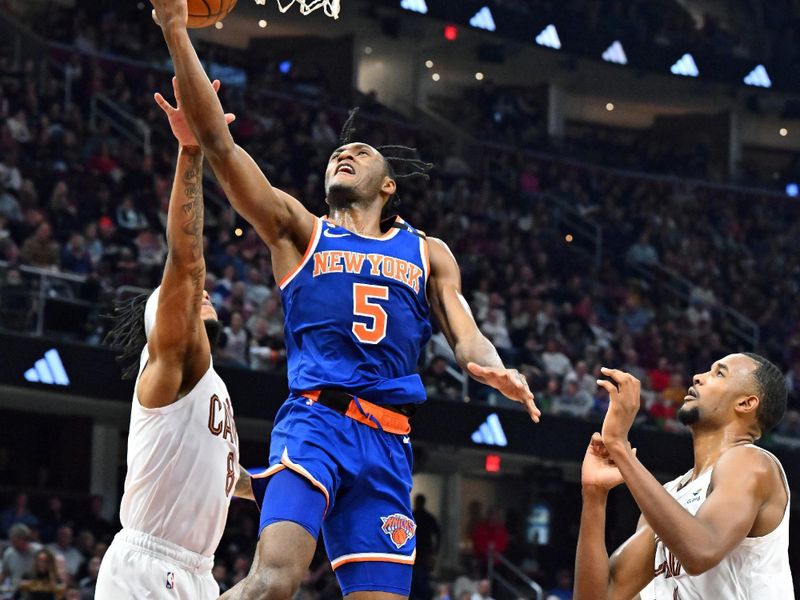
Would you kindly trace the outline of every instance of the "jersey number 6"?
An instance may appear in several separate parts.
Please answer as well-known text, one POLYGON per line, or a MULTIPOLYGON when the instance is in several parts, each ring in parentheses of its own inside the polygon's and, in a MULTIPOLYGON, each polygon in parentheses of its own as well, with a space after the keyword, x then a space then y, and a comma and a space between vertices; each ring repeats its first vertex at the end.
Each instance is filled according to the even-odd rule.
POLYGON ((352 332, 359 341, 366 344, 377 344, 383 340, 386 335, 387 323, 387 314, 382 306, 378 304, 373 300, 389 300, 389 287, 365 284, 353 284, 354 304, 354 315, 371 319, 373 323, 371 327, 360 322, 352 322, 352 332))

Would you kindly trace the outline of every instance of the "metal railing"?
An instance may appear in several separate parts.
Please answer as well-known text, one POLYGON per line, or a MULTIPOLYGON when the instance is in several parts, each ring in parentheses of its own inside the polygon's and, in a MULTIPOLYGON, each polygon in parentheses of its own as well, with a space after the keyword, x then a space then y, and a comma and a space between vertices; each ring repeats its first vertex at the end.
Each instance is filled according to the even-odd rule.
POLYGON ((151 153, 151 131, 149 126, 141 119, 135 117, 121 106, 102 93, 96 93, 92 96, 90 108, 90 125, 95 131, 100 120, 107 123, 112 130, 140 147, 147 156, 151 153))
MULTIPOLYGON (((695 285, 689 280, 677 274, 660 264, 646 266, 628 263, 627 267, 636 272, 639 277, 656 285, 660 291, 671 296, 676 300, 688 303, 695 285)), ((749 348, 756 348, 760 340, 760 328, 758 324, 733 308, 718 303, 711 308, 718 313, 720 326, 738 342, 749 348)))
MULTIPOLYGON (((108 123, 112 131, 134 143, 148 156, 151 152, 152 129, 143 120, 136 117, 124 107, 115 102, 103 94, 97 93, 92 96, 91 103, 90 122, 91 128, 96 128, 98 122, 103 121, 108 123)), ((223 209, 230 209, 229 203, 212 189, 209 184, 213 185, 214 181, 206 170, 204 174, 204 198, 223 209)))
POLYGON ((599 269, 602 265, 603 257, 603 227, 585 216, 571 203, 566 201, 558 195, 550 193, 540 193, 537 197, 547 202, 550 206, 555 225, 566 225, 574 239, 573 249, 589 254, 594 262, 595 268, 599 269))
POLYGON ((490 582, 498 582, 505 590, 514 595, 515 598, 528 598, 531 591, 535 600, 543 600, 544 596, 544 590, 540 585, 529 577, 518 567, 512 563, 502 554, 490 549, 488 554, 487 565, 488 578, 490 582), (509 574, 520 580, 521 584, 516 586, 510 582, 508 577, 498 572, 497 567, 498 563, 506 569, 509 574))
MULTIPOLYGON (((593 245, 592 251, 597 266, 601 266, 604 252, 603 243, 602 226, 580 212, 566 200, 554 194, 544 194, 540 196, 556 206, 558 211, 554 213, 557 220, 567 224, 593 245)), ((757 323, 731 307, 718 302, 715 309, 721 316, 727 332, 739 342, 752 348, 756 347, 760 340, 760 329, 757 323)), ((634 269, 637 275, 648 281, 657 281, 660 288, 668 291, 673 299, 688 304, 691 292, 695 285, 689 280, 660 265, 653 269, 634 269)), ((426 115, 430 123, 436 123, 441 130, 451 134, 453 130, 460 130, 459 138, 470 144, 487 149, 492 148, 508 151, 519 151, 518 148, 494 142, 481 142, 452 122, 429 107, 417 106, 418 113, 426 115)), ((622 177, 632 177, 679 183, 689 182, 718 189, 774 195, 770 191, 749 189, 698 180, 688 180, 672 176, 659 176, 603 167, 607 171, 622 177)), ((573 160, 557 159, 551 155, 525 149, 522 153, 539 159, 562 162, 574 166, 589 167, 586 163, 573 160)))
MULTIPOLYGON (((0 329, 29 332, 41 336, 47 327, 48 306, 58 304, 58 311, 52 311, 54 316, 59 312, 65 317, 73 317, 77 314, 88 313, 95 308, 95 304, 81 299, 79 287, 87 281, 85 276, 25 265, 13 265, 5 261, 0 261, 0 271, 2 275, 0 287, 0 329), (16 270, 20 277, 9 277, 9 272, 16 270), (64 310, 70 307, 74 310, 64 310)), ((84 324, 79 321, 67 324, 77 326, 84 324)))

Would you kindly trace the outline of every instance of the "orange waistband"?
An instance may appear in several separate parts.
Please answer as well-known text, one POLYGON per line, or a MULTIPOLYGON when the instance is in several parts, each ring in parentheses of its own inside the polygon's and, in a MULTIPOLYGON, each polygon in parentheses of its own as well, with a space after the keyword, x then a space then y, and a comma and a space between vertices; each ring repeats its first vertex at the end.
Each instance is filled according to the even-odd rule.
MULTIPOLYGON (((408 435, 411 429, 408 417, 402 414, 380 406, 360 398, 352 399, 344 415, 358 422, 375 429, 381 428, 385 432, 397 435, 408 435)), ((314 402, 318 401, 320 390, 303 392, 303 396, 314 402)))

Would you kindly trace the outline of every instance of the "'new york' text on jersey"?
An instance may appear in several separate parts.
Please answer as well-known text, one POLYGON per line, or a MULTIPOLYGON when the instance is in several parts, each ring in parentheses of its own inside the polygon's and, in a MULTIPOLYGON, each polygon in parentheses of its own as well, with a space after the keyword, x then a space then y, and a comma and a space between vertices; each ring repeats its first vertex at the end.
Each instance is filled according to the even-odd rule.
POLYGON ((326 388, 342 389, 371 401, 386 404, 422 403, 425 399, 425 391, 416 369, 420 354, 431 335, 430 313, 426 295, 426 283, 430 271, 426 238, 404 223, 405 229, 392 228, 381 238, 364 237, 337 226, 323 218, 316 220, 309 245, 300 264, 280 282, 285 318, 285 341, 287 350, 289 387, 293 393, 326 388))

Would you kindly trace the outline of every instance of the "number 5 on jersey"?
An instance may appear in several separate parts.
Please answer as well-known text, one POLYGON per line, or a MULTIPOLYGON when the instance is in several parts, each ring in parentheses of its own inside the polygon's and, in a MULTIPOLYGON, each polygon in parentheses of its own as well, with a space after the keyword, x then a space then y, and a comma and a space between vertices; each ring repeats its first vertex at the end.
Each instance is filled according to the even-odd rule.
POLYGON ((387 286, 383 286, 364 284, 353 284, 354 304, 354 315, 371 319, 371 327, 361 322, 352 322, 352 332, 359 341, 366 344, 377 344, 385 338, 387 327, 387 314, 382 306, 375 302, 375 300, 387 301, 389 297, 389 290, 387 286))

